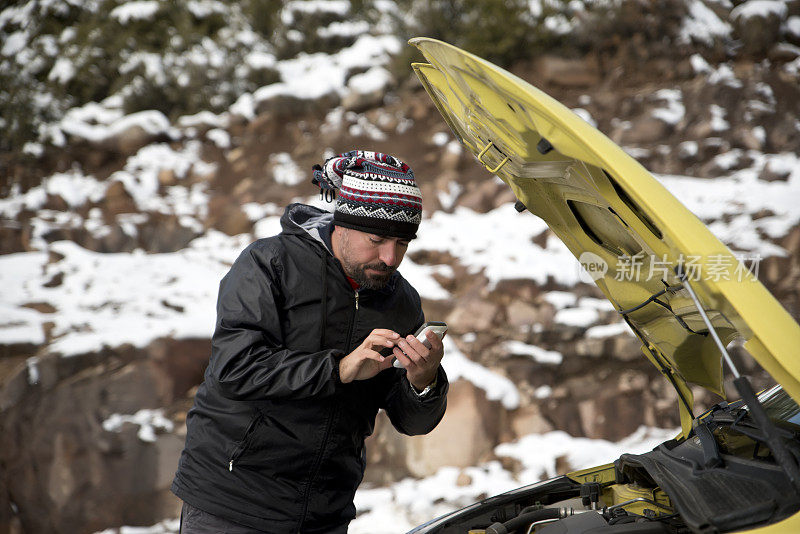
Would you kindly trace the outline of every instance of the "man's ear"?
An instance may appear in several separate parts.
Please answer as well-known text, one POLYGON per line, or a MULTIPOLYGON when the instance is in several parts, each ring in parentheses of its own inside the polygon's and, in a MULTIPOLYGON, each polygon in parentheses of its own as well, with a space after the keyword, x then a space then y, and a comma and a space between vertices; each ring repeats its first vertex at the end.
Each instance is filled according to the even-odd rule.
POLYGON ((334 224, 331 234, 331 242, 332 250, 334 257, 340 260, 339 253, 340 244, 346 230, 347 229, 334 224))

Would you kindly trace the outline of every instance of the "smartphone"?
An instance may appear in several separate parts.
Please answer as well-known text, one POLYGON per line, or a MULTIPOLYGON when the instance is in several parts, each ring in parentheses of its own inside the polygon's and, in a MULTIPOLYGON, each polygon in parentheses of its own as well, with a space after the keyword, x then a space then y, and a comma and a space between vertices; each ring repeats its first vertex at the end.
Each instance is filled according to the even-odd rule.
MULTIPOLYGON (((432 348, 425 334, 429 331, 434 332, 441 340, 447 331, 447 327, 446 323, 437 321, 428 321, 421 326, 414 334, 415 338, 428 348, 432 348)), ((397 368, 403 368, 401 363, 396 357, 392 365, 397 368)))

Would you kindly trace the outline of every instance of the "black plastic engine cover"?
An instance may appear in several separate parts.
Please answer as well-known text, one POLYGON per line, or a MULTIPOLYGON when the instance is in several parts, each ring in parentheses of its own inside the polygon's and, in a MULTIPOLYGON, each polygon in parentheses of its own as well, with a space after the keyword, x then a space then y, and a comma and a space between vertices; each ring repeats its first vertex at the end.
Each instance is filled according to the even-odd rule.
POLYGON ((641 455, 623 454, 617 462, 617 469, 625 481, 657 485, 668 494, 684 522, 696 533, 724 532, 780 520, 800 509, 800 501, 794 492, 788 478, 780 467, 770 462, 722 455, 723 464, 719 467, 705 468, 703 450, 699 439, 692 438, 670 449, 662 444, 652 451, 641 455))

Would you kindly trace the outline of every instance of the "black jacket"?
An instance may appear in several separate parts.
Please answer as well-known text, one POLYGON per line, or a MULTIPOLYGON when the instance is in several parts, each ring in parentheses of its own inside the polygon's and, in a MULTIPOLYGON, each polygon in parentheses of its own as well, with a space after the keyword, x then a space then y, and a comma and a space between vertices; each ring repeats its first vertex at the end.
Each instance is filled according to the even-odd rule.
POLYGON ((398 272, 394 274, 384 289, 354 291, 330 250, 331 215, 310 206, 291 204, 281 219, 283 232, 277 236, 256 241, 244 250, 220 284, 210 363, 187 418, 187 439, 171 491, 196 508, 257 529, 272 532, 319 532, 348 522, 356 515, 352 498, 363 476, 365 464, 364 439, 372 433, 378 409, 384 409, 397 430, 410 436, 432 431, 444 415, 448 381, 441 366, 433 394, 420 399, 406 380, 404 369, 388 368, 369 380, 340 383, 337 362, 356 347, 374 328, 389 328, 401 334, 412 333, 424 320, 418 294, 398 272))

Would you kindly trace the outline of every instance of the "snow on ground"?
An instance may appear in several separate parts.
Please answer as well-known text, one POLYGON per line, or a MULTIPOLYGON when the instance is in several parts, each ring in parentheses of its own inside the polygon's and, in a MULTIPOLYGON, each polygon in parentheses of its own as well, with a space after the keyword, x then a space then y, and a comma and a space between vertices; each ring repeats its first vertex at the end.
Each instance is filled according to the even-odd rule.
POLYGON ((432 300, 442 300, 450 298, 450 293, 443 288, 435 279, 432 275, 440 275, 449 278, 454 278, 453 269, 448 265, 422 265, 414 263, 409 257, 403 259, 400 271, 406 279, 410 281, 422 298, 432 300))
POLYGON ((48 195, 58 195, 73 209, 81 207, 89 201, 95 202, 101 200, 107 188, 107 183, 96 180, 93 176, 87 176, 75 169, 61 173, 56 173, 42 180, 41 184, 31 188, 23 194, 19 193, 19 188, 15 185, 10 196, 0 200, 0 215, 9 219, 14 219, 23 209, 35 211, 45 204, 48 195))
POLYGON ((445 355, 442 364, 450 381, 454 382, 460 378, 471 382, 477 387, 484 390, 487 399, 501 402, 505 408, 511 410, 517 408, 520 402, 520 393, 512 381, 505 377, 469 359, 462 353, 450 336, 446 336, 443 340, 445 355))
POLYGON ((572 111, 582 119, 593 127, 597 127, 597 123, 594 119, 589 111, 583 108, 573 108, 572 111))
POLYGON ((53 313, 28 313, 17 315, 15 321, 0 323, 0 342, 7 343, 12 339, 19 342, 41 343, 43 323, 53 323, 51 350, 67 356, 126 344, 142 347, 159 337, 208 337, 213 330, 218 282, 247 243, 247 237, 232 238, 213 231, 191 242, 189 247, 175 253, 159 254, 146 254, 142 252, 102 254, 87 250, 70 241, 61 241, 50 244, 47 250, 64 256, 59 262, 48 263, 48 252, 23 253, 0 256, 0 300, 4 303, 3 316, 9 311, 6 305, 21 310, 24 303, 47 302, 57 310, 53 313), (20 335, 28 331, 31 337, 26 340, 20 335), (60 279, 60 284, 48 283, 60 279))
POLYGON ((555 315, 554 320, 556 323, 575 327, 584 328, 588 327, 598 321, 599 317, 599 313, 595 309, 583 307, 578 307, 574 308, 568 308, 560 310, 555 315))
POLYGON ((307 173, 296 164, 289 153, 283 152, 271 154, 268 164, 271 166, 274 180, 278 183, 289 186, 294 186, 299 184, 308 178, 307 173))
POLYGON ((145 527, 123 526, 119 528, 114 528, 106 529, 94 534, 174 534, 178 532, 180 525, 179 518, 162 521, 155 525, 145 527))
POLYGON ((504 443, 497 446, 495 451, 498 456, 516 459, 522 464, 523 468, 517 479, 524 483, 529 483, 556 476, 556 459, 564 455, 571 468, 575 470, 611 462, 623 453, 640 453, 649 451, 658 444, 674 437, 679 433, 679 429, 657 429, 641 427, 630 436, 618 442, 614 443, 604 440, 579 437, 573 437, 562 431, 553 431, 542 434, 530 434, 513 443, 504 443))
POLYGON ((563 359, 563 355, 559 352, 555 351, 547 350, 537 346, 514 340, 509 340, 504 343, 503 347, 509 355, 520 355, 527 356, 539 363, 556 365, 561 363, 563 359))
MULTIPOLYGON (((0 303, 0 341, 4 344, 17 344, 28 343, 36 345, 41 345, 46 341, 42 325, 43 318, 42 314, 37 311, 30 309, 21 307, 4 301, 0 303)), ((1 272, 0 274, 0 280, 6 278, 1 272)))
POLYGON ((519 214, 510 203, 483 214, 475 212, 465 207, 456 207, 453 213, 437 212, 422 222, 413 246, 419 250, 436 250, 450 253, 474 273, 482 271, 493 285, 501 280, 517 278, 534 280, 544 285, 549 277, 564 285, 571 286, 578 282, 579 271, 577 261, 559 239, 548 239, 547 246, 543 248, 532 242, 532 238, 542 233, 547 227, 544 221, 526 212, 519 214))
POLYGON ((142 211, 151 211, 182 216, 195 216, 203 219, 207 211, 208 197, 205 191, 205 184, 196 183, 191 186, 177 185, 167 187, 166 195, 162 196, 157 194, 160 184, 159 175, 164 172, 170 172, 179 180, 185 178, 192 172, 202 176, 208 176, 215 170, 214 165, 204 162, 200 157, 201 145, 199 141, 189 141, 179 150, 175 150, 165 143, 151 144, 144 147, 128 159, 123 169, 112 174, 109 181, 121 181, 142 211))
POLYGON ((682 92, 678 89, 661 89, 653 95, 654 100, 664 102, 664 107, 655 108, 652 112, 652 116, 670 125, 676 125, 684 118, 685 112, 685 108, 682 101, 683 97, 682 92))
POLYGON ((602 338, 611 337, 622 334, 626 334, 633 335, 633 334, 629 326, 623 322, 614 323, 594 326, 590 328, 584 333, 587 338, 602 338))
POLYGON ((130 1, 115 8, 108 14, 116 19, 122 24, 126 24, 130 20, 145 20, 151 18, 159 9, 159 2, 155 0, 141 0, 137 1, 130 1))
POLYGON ((142 409, 131 415, 119 414, 113 414, 107 418, 102 423, 103 429, 110 432, 120 432, 123 425, 127 423, 135 425, 139 427, 137 436, 140 440, 148 442, 155 442, 157 431, 172 432, 174 426, 171 420, 167 419, 163 414, 163 410, 159 409, 154 410, 148 409, 142 409))
POLYGON ((759 255, 762 258, 775 255, 784 256, 786 251, 763 237, 779 238, 787 234, 790 229, 800 223, 800 205, 797 201, 800 196, 800 156, 791 153, 765 154, 755 151, 748 151, 744 154, 755 162, 749 167, 712 180, 684 176, 660 175, 658 180, 691 211, 708 225, 712 233, 735 250, 759 255), (785 176, 785 180, 766 181, 758 179, 759 174, 766 167, 785 176))
POLYGON ((679 39, 684 42, 690 42, 694 41, 708 45, 712 45, 716 39, 720 39, 729 38, 732 32, 732 27, 728 23, 723 21, 708 7, 700 0, 692 0, 688 3, 689 7, 689 14, 683 21, 679 34, 679 39))
POLYGON ((754 17, 761 17, 766 18, 771 15, 775 15, 780 19, 784 19, 788 13, 787 3, 783 0, 750 0, 736 6, 730 13, 731 20, 736 20, 740 18, 747 19, 754 17))
MULTIPOLYGON (((354 44, 333 54, 316 53, 312 54, 300 54, 298 57, 278 62, 276 67, 282 77, 280 82, 265 86, 252 93, 252 104, 256 105, 260 102, 279 96, 289 96, 301 99, 316 99, 331 93, 343 95, 348 86, 346 82, 348 72, 359 67, 371 67, 352 83, 372 91, 381 89, 392 80, 387 71, 380 66, 388 63, 391 55, 397 53, 402 47, 401 41, 395 36, 374 36, 366 34, 359 37, 354 44)), ((355 85, 352 87, 359 92, 366 92, 355 85)), ((250 111, 244 116, 250 116, 250 111)))
POLYGON ((82 107, 74 108, 68 111, 58 125, 61 131, 76 138, 86 140, 94 144, 100 144, 124 132, 136 127, 140 128, 149 135, 156 136, 160 134, 176 134, 166 116, 159 111, 151 110, 124 115, 117 109, 92 102, 82 107))

